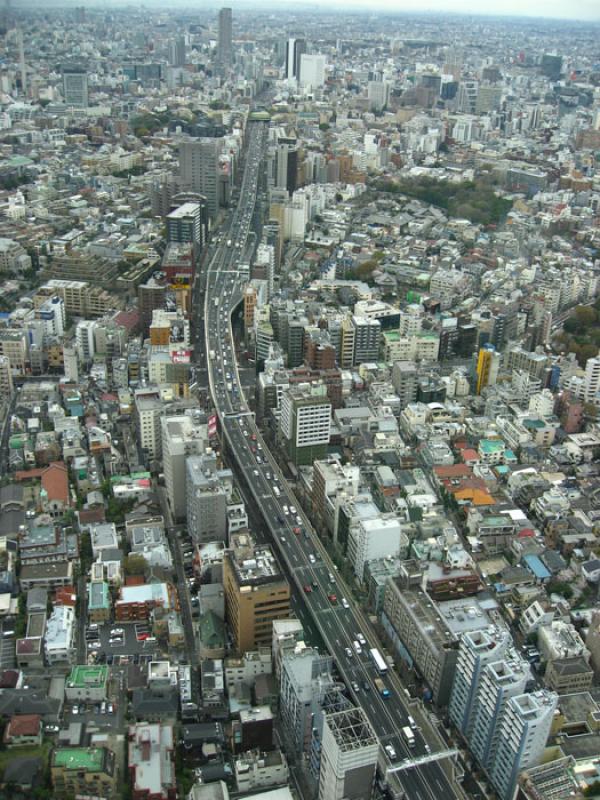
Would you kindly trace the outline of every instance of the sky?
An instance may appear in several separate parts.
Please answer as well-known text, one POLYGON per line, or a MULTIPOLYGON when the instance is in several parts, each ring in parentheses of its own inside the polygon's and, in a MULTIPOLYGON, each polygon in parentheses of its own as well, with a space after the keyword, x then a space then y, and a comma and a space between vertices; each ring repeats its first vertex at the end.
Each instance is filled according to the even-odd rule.
MULTIPOLYGON (((341 10, 363 10, 397 12, 438 12, 466 14, 516 16, 555 18, 578 20, 600 21, 600 0, 329 0, 325 3, 317 0, 282 0, 278 3, 274 0, 269 0, 264 4, 270 7, 278 6, 287 10, 299 9, 306 5, 316 6, 325 10, 332 10, 337 7, 341 10)), ((253 5, 252 0, 244 0, 238 5, 246 7, 253 5)), ((227 4, 235 8, 236 0, 230 0, 227 4)), ((255 6, 263 5, 259 0, 255 0, 255 6)))

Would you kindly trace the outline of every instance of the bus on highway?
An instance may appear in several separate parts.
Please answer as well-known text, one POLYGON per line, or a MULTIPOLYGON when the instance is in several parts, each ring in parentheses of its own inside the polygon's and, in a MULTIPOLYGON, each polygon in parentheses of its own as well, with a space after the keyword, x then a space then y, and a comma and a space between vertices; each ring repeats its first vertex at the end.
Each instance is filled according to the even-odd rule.
POLYGON ((402 733, 409 747, 415 747, 415 737, 413 732, 410 727, 407 726, 402 728, 402 733))
POLYGON ((375 664, 376 668, 380 675, 384 675, 387 673, 388 669, 387 663, 386 663, 378 649, 374 648, 369 651, 371 658, 375 664))

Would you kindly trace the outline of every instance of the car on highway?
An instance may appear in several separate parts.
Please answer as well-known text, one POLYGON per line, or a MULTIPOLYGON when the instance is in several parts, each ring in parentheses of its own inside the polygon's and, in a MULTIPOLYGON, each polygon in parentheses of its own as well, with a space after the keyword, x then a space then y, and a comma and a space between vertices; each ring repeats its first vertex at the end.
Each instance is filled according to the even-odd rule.
POLYGON ((297 510, 295 506, 291 505, 290 508, 290 510, 291 514, 295 515, 297 514, 297 510))
POLYGON ((114 637, 122 636, 124 634, 124 630, 121 628, 115 628, 110 630, 110 635, 114 637))
POLYGON ((312 585, 313 589, 318 589, 318 584, 316 580, 312 582, 312 585))
POLYGON ((359 684, 355 681, 354 680, 351 684, 351 686, 354 692, 359 692, 360 690, 359 684))
POLYGON ((384 748, 385 751, 391 761, 395 761, 397 757, 397 756, 396 752, 394 748, 391 744, 387 744, 384 748))
POLYGON ((341 602, 344 609, 348 609, 349 607, 348 600, 347 602, 346 598, 342 598, 341 602))
POLYGON ((347 647, 345 649, 345 653, 348 658, 351 658, 353 655, 353 653, 351 649, 347 647))
POLYGON ((370 686, 369 682, 365 680, 362 685, 363 691, 370 691, 370 686))
POLYGON ((311 564, 315 564, 316 562, 316 560, 314 554, 310 553, 309 556, 309 560, 311 564))
POLYGON ((335 579, 332 573, 330 571, 328 574, 328 579, 330 583, 335 583, 335 579))
POLYGON ((334 594, 328 594, 328 598, 329 600, 332 604, 336 604, 337 602, 337 596, 334 594))
POLYGON ((357 633, 356 636, 356 638, 361 645, 362 646, 364 647, 366 644, 366 640, 362 633, 357 633))
POLYGON ((293 528, 293 533, 297 535, 300 535, 301 531, 301 529, 297 526, 293 528))
POLYGON ((362 652, 362 648, 357 640, 353 641, 353 646, 355 651, 359 656, 362 652))
POLYGON ((308 584, 304 586, 304 592, 308 594, 311 593, 312 593, 312 589, 311 585, 308 584))

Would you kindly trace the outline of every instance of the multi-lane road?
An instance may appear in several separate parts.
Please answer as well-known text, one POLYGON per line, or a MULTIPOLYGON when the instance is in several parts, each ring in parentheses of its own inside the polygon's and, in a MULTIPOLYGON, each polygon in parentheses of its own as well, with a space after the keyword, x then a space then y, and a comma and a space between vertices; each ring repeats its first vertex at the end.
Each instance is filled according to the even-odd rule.
MULTIPOLYGON (((380 676, 368 654, 369 648, 378 646, 371 627, 354 602, 307 518, 298 506, 297 500, 262 438, 244 398, 237 369, 231 323, 231 314, 240 301, 247 276, 239 267, 246 253, 254 212, 267 128, 265 122, 249 122, 246 162, 239 203, 218 243, 208 268, 203 314, 198 315, 198 325, 203 317, 210 392, 220 422, 222 436, 262 515, 288 573, 305 599, 306 607, 329 650, 333 656, 355 702, 363 708, 382 745, 380 764, 386 769, 405 759, 427 758, 431 748, 416 729, 414 746, 410 748, 400 731, 409 724, 409 711, 403 689, 395 675, 380 676), (390 695, 385 699, 374 686, 377 679, 382 680, 390 695), (367 641, 359 654, 354 644, 360 635, 367 641)), ((448 777, 438 761, 432 760, 388 775, 389 786, 412 800, 435 800, 461 795, 460 790, 448 777)))

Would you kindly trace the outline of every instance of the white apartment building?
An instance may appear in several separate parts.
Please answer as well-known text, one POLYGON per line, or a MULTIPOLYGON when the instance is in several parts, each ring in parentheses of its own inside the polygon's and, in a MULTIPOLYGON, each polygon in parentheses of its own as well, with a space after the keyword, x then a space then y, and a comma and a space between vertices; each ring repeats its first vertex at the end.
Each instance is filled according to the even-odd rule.
POLYGON ((50 665, 57 663, 71 662, 76 655, 75 644, 75 608, 68 606, 56 606, 48 620, 45 634, 44 645, 46 662, 50 665))
POLYGON ((76 345, 80 360, 84 363, 90 363, 94 358, 96 352, 95 337, 95 333, 97 326, 96 322, 89 320, 80 320, 76 326, 75 337, 76 345))
POLYGON ((490 780, 502 800, 510 800, 513 796, 519 773, 524 769, 538 764, 541 760, 550 730, 559 696, 552 692, 543 690, 519 695, 510 699, 499 726, 498 746, 496 758, 490 769, 490 780))
POLYGON ((207 425, 203 414, 198 410, 194 410, 183 415, 161 417, 160 422, 162 446, 163 468, 168 500, 174 520, 184 519, 186 514, 186 460, 189 455, 201 455, 208 446, 208 438, 207 425))
POLYGON ((379 518, 361 520, 350 529, 348 541, 348 558, 352 565, 357 578, 362 582, 364 574, 364 568, 367 561, 382 558, 389 555, 396 556, 400 553, 403 540, 406 540, 406 534, 403 534, 400 521, 395 518, 387 519, 379 518))
POLYGON ((302 54, 300 58, 300 85, 306 87, 319 88, 323 86, 325 82, 325 75, 326 59, 324 55, 316 54, 302 54))

